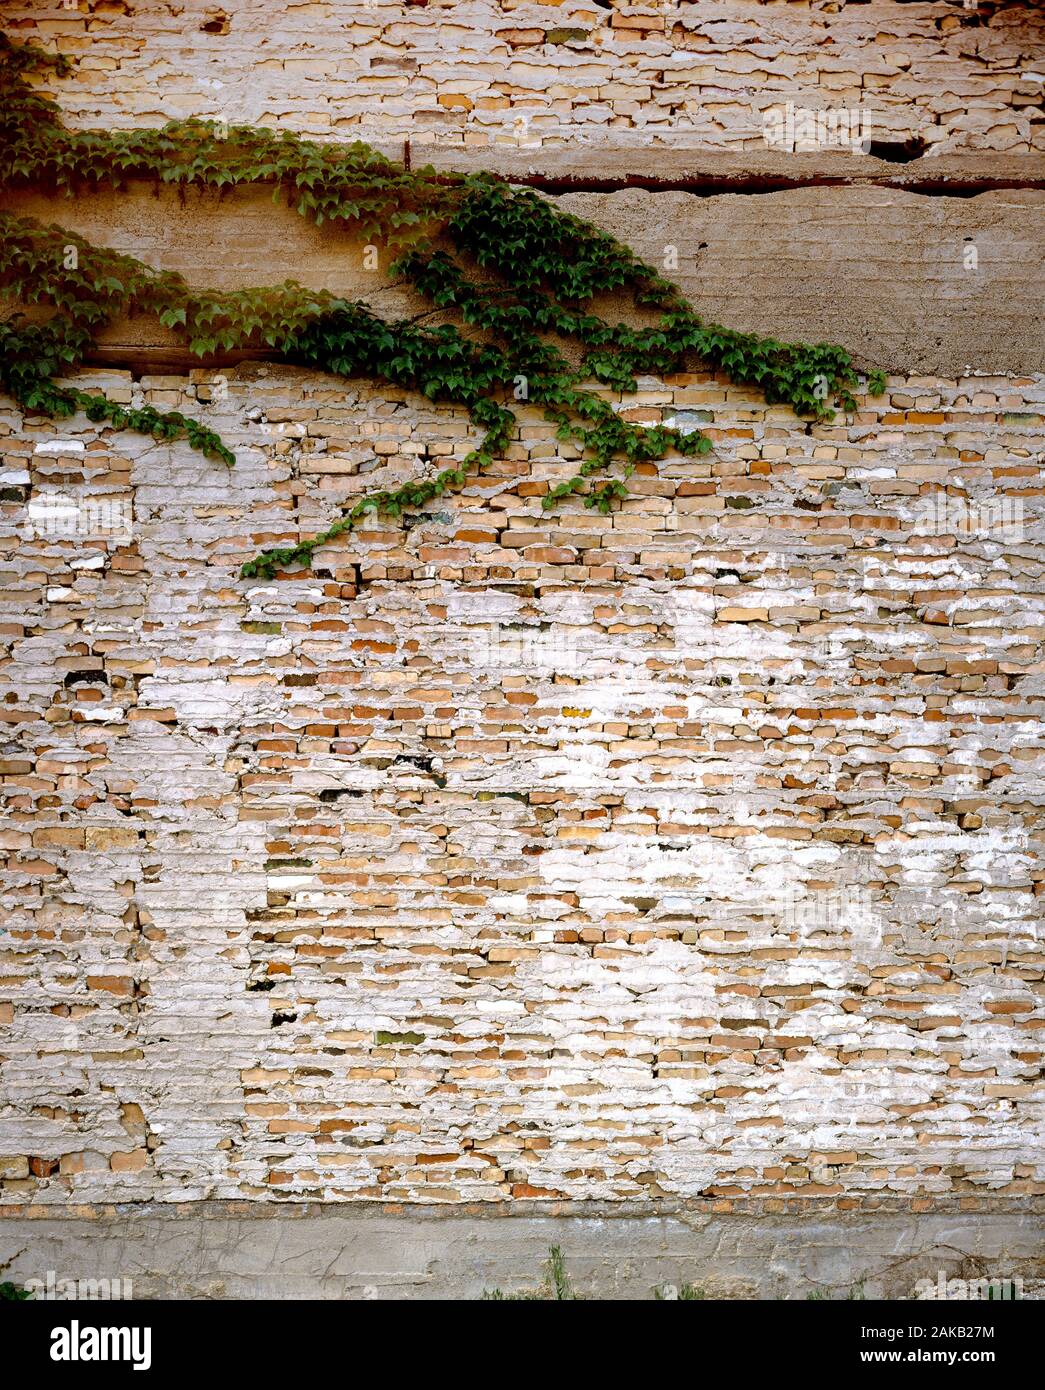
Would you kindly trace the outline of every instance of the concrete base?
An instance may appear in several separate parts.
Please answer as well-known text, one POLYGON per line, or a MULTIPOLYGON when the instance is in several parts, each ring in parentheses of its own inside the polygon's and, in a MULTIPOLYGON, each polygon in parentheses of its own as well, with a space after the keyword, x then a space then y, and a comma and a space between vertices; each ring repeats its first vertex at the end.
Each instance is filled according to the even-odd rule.
POLYGON ((573 1285, 582 1297, 647 1300, 658 1286, 692 1283, 710 1298, 804 1299, 810 1295, 844 1298, 860 1286, 865 1297, 912 1298, 921 1279, 1021 1279, 1030 1290, 1044 1275, 1045 1215, 1017 1202, 992 1211, 912 1213, 908 1211, 847 1212, 813 1208, 803 1213, 714 1213, 580 1204, 548 1210, 535 1203, 513 1210, 300 1206, 279 1209, 206 1201, 191 1207, 110 1208, 83 1215, 7 1212, 0 1221, 0 1276, 24 1284, 29 1280, 130 1279, 137 1298, 479 1299, 485 1291, 520 1292, 540 1285, 551 1246, 561 1246, 573 1285))

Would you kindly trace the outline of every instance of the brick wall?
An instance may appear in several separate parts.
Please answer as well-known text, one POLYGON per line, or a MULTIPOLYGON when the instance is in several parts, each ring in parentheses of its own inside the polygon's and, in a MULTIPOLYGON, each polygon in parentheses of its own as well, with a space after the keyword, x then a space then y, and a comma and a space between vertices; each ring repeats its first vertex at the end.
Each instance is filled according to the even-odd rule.
POLYGON ((380 525, 322 553, 315 573, 265 584, 238 580, 237 566, 261 544, 321 527, 348 498, 463 455, 472 434, 466 419, 400 394, 257 364, 214 378, 91 374, 120 397, 201 411, 237 448, 231 473, 185 450, 75 421, 57 428, 0 407, 0 715, 7 816, 0 841, 0 1201, 56 1204, 225 1197, 499 1202, 522 1197, 739 1201, 818 1197, 848 1205, 971 1203, 1040 1192, 1042 510, 1043 384, 1034 378, 897 379, 849 422, 806 428, 785 410, 700 375, 653 382, 622 404, 632 418, 699 424, 715 438, 715 454, 648 468, 619 513, 541 512, 540 495, 572 470, 537 411, 525 412, 509 456, 486 478, 407 526, 380 525))
POLYGON ((547 4, 438 0, 404 4, 396 0, 230 0, 223 5, 204 0, 79 0, 70 7, 55 0, 14 0, 3 7, 8 30, 54 44, 78 60, 78 82, 62 99, 74 124, 139 125, 189 115, 280 126, 322 135, 400 140, 449 146, 605 144, 761 150, 764 111, 785 106, 863 108, 876 140, 921 139, 932 154, 983 151, 1014 154, 1045 150, 1040 74, 1045 22, 1038 5, 982 0, 971 9, 956 0, 931 0, 927 3, 721 0, 633 5, 603 0, 568 0, 547 4))

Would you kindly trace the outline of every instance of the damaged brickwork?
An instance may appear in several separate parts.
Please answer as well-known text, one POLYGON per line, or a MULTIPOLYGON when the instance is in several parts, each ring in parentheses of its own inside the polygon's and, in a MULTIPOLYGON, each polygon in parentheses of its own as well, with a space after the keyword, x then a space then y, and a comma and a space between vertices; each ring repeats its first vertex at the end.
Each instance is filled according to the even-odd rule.
POLYGON ((759 152, 767 112, 840 106, 867 112, 871 139, 938 155, 981 151, 1014 154, 1045 150, 1039 58, 1045 39, 1045 22, 1037 5, 1002 0, 859 3, 729 0, 631 5, 605 0, 559 0, 543 5, 500 0, 280 0, 236 0, 223 6, 207 0, 88 0, 66 7, 58 0, 11 0, 2 9, 8 31, 53 44, 77 59, 81 80, 62 105, 73 125, 159 125, 170 118, 195 116, 298 130, 311 135, 414 142, 424 146, 601 147, 609 139, 636 149, 696 146, 759 152))
POLYGON ((57 428, 3 411, 5 895, 0 1136, 5 1201, 54 1203, 226 1197, 500 1202, 512 1198, 1007 1196, 1040 1192, 1040 770, 1042 383, 1032 379, 890 380, 888 395, 833 425, 807 426, 755 395, 698 375, 645 384, 621 404, 633 419, 700 424, 716 442, 713 457, 649 465, 619 513, 541 512, 540 496, 574 467, 530 410, 505 461, 438 511, 360 532, 301 577, 263 584, 236 577, 259 542, 322 526, 349 498, 467 450, 468 420, 407 397, 266 365, 162 379, 92 374, 119 398, 202 410, 239 456, 231 473, 183 449, 72 422, 57 428))

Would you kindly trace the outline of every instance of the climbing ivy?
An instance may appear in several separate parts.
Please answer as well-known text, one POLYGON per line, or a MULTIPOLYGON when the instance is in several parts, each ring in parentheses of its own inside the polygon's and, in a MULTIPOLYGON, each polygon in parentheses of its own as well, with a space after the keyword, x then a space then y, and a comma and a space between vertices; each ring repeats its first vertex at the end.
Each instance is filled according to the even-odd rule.
MULTIPOLYGON (((789 344, 704 323, 675 286, 609 235, 538 196, 485 173, 467 176, 408 170, 362 144, 321 144, 284 132, 196 120, 173 122, 158 130, 102 131, 66 129, 57 105, 31 78, 67 75, 66 59, 0 36, 0 187, 39 186, 72 196, 101 188, 122 190, 131 179, 151 179, 180 187, 272 182, 274 196, 317 224, 332 222, 398 253, 390 273, 409 282, 434 307, 457 315, 463 327, 383 320, 364 305, 292 283, 228 292, 194 290, 179 275, 159 271, 56 227, 0 213, 0 290, 35 311, 0 321, 0 387, 25 409, 60 419, 81 410, 92 420, 170 440, 179 438, 231 467, 235 457, 215 432, 180 413, 126 408, 103 395, 60 384, 87 358, 101 328, 126 314, 149 314, 180 334, 198 356, 263 345, 281 359, 347 377, 367 376, 465 407, 483 438, 457 466, 361 497, 320 536, 264 551, 242 567, 243 576, 272 577, 285 568, 310 563, 314 551, 376 512, 395 517, 463 484, 504 454, 516 424, 510 402, 520 396, 542 407, 560 440, 574 442, 584 457, 575 476, 551 488, 541 501, 545 509, 574 494, 604 513, 625 496, 637 463, 710 451, 706 434, 630 424, 601 395, 582 384, 592 380, 623 394, 636 391, 638 375, 675 373, 696 360, 810 418, 831 419, 833 404, 851 411, 859 381, 848 353, 839 346, 789 344), (654 321, 644 328, 604 319, 593 305, 609 294, 620 295, 654 321)), ((875 373, 867 387, 880 395, 885 378, 875 373)))

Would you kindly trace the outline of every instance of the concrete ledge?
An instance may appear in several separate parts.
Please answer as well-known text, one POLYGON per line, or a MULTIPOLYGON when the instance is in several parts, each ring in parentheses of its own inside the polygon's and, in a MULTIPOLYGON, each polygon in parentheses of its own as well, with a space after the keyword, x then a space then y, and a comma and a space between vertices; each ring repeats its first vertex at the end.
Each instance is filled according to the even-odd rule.
MULTIPOLYGON (((1045 284, 1044 190, 1033 188, 986 192, 967 198, 933 198, 885 185, 805 186, 753 196, 738 192, 706 198, 687 191, 656 192, 634 187, 612 192, 564 192, 558 205, 607 229, 680 284, 698 311, 710 321, 787 340, 845 343, 862 368, 957 378, 967 369, 987 374, 1030 373, 1045 369, 1039 307, 1045 284)), ((316 228, 285 206, 276 207, 266 186, 186 193, 137 182, 123 194, 101 193, 60 201, 35 191, 6 194, 0 205, 16 214, 58 224, 163 269, 180 272, 193 287, 228 289, 289 279, 369 303, 384 318, 432 316, 431 305, 386 274, 393 253, 380 246, 378 268, 368 270, 362 242, 331 226, 316 228)), ((183 370, 201 365, 177 336, 142 316, 117 322, 101 334, 94 362, 149 372, 183 370)), ((623 300, 601 306, 612 317, 630 315, 623 300)), ((251 353, 218 358, 224 366, 251 353)))
MULTIPOLYGON (((492 171, 512 180, 555 191, 609 191, 629 186, 700 193, 759 192, 816 185, 874 184, 939 196, 969 196, 992 189, 1045 188, 1045 158, 1037 154, 1004 154, 986 151, 923 157, 900 163, 849 150, 786 151, 758 148, 742 150, 680 145, 672 148, 605 138, 597 141, 574 138, 565 147, 500 144, 464 149, 437 143, 427 144, 414 139, 409 142, 409 158, 414 169, 429 165, 441 172, 492 171)), ((382 154, 403 161, 407 142, 380 142, 382 154)))
POLYGON ((31 1279, 131 1279, 135 1297, 170 1298, 476 1299, 492 1288, 514 1293, 537 1286, 550 1246, 560 1245, 577 1291, 601 1299, 646 1299, 660 1285, 692 1282, 712 1298, 846 1297, 858 1284, 866 1297, 910 1298, 921 1279, 1022 1279, 1027 1286, 1045 1276, 1045 1212, 1040 1201, 1015 1199, 982 1210, 842 1212, 811 1202, 805 1211, 768 1213, 742 1209, 725 1215, 681 1206, 664 1212, 651 1203, 638 1205, 522 1203, 510 1208, 391 1208, 378 1205, 273 1207, 230 1202, 107 1208, 73 1214, 43 1209, 8 1210, 0 1224, 0 1262, 5 1277, 23 1283, 31 1279))

